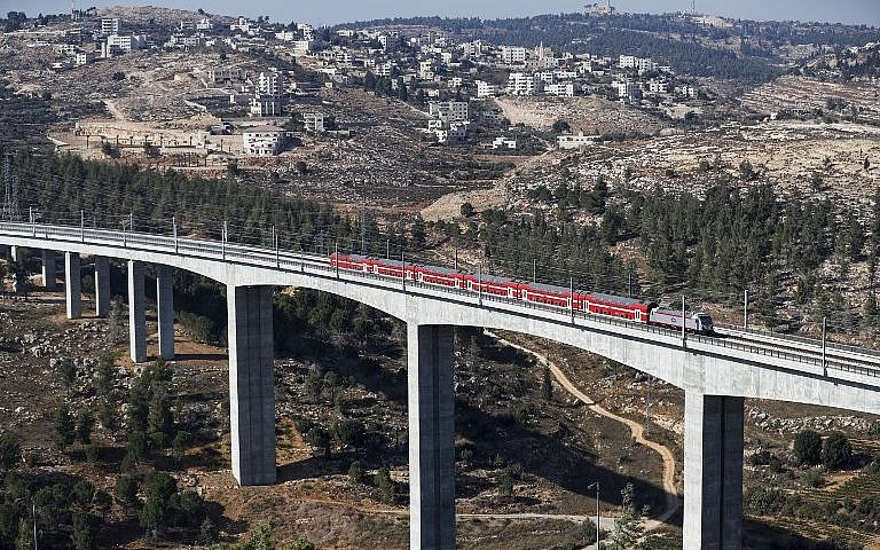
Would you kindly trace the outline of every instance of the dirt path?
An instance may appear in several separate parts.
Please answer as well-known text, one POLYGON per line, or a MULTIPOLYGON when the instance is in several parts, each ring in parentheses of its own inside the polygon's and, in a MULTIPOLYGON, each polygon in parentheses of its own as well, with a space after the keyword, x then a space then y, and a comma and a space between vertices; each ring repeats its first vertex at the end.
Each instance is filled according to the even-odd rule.
POLYGON ((646 526, 649 531, 657 528, 666 522, 680 507, 681 503, 678 497, 675 482, 675 475, 676 463, 674 455, 671 450, 659 443, 644 438, 644 426, 634 421, 612 413, 594 401, 576 387, 558 367, 544 355, 509 341, 486 329, 485 334, 508 346, 533 356, 543 365, 547 366, 557 382, 568 392, 586 405, 594 412, 602 416, 626 425, 630 430, 634 439, 638 443, 647 447, 659 454, 663 462, 663 487, 667 494, 666 509, 657 519, 648 521, 646 526))

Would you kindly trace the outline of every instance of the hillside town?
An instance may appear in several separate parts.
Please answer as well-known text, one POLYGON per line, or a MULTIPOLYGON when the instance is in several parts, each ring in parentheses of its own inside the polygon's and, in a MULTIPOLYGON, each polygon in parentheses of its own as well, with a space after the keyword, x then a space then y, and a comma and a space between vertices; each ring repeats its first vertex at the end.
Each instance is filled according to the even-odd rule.
POLYGON ((879 550, 880 527, 880 8, 867 1, 763 3, 777 21, 747 2, 728 3, 722 16, 706 1, 655 0, 641 14, 614 0, 491 8, 490 3, 431 6, 411 2, 203 4, 187 1, 91 8, 75 1, 48 15, 14 0, 0 15, 0 428, 0 548, 280 550, 455 550, 879 550))

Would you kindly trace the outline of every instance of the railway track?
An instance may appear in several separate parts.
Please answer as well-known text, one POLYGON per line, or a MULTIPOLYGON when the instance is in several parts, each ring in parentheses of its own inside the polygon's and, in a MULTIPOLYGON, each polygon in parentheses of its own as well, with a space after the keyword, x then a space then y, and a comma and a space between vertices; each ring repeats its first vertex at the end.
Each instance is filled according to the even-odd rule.
MULTIPOLYGON (((716 332, 725 340, 751 346, 758 346, 774 349, 782 352, 799 354, 821 360, 822 356, 821 341, 794 340, 775 335, 738 330, 727 327, 716 327, 716 332)), ((855 351, 840 348, 833 345, 827 345, 825 352, 826 360, 874 370, 880 371, 880 354, 876 355, 870 353, 869 350, 855 351)))

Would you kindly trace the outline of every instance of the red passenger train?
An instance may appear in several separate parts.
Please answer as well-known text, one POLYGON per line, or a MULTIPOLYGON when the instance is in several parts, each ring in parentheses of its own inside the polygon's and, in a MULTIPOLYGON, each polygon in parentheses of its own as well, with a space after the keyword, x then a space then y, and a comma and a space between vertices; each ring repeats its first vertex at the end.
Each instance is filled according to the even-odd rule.
MULTIPOLYGON (((682 312, 663 309, 653 302, 601 293, 579 291, 559 286, 539 283, 525 283, 490 275, 480 276, 447 268, 405 263, 396 260, 380 259, 351 254, 347 255, 333 253, 330 257, 330 266, 341 270, 358 272, 401 279, 405 274, 406 280, 444 288, 495 296, 583 312, 635 322, 680 329, 682 325, 682 312)), ((707 334, 714 334, 713 321, 707 313, 697 313, 685 318, 686 330, 707 334)))

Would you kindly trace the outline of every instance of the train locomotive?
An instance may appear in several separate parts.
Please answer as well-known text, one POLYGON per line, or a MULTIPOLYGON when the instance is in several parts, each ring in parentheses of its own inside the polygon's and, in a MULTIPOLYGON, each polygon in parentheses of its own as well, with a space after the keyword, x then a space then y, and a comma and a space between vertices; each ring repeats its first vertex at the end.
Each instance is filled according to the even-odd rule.
MULTIPOLYGON (((561 286, 531 282, 527 283, 490 275, 476 275, 448 268, 408 263, 397 260, 373 258, 361 255, 332 253, 330 257, 330 266, 341 270, 402 279, 447 289, 499 297, 619 319, 680 330, 682 326, 682 312, 663 308, 654 302, 602 293, 573 290, 561 286)), ((684 325, 687 331, 709 335, 714 335, 714 326, 711 316, 705 313, 697 313, 686 316, 684 325)))

